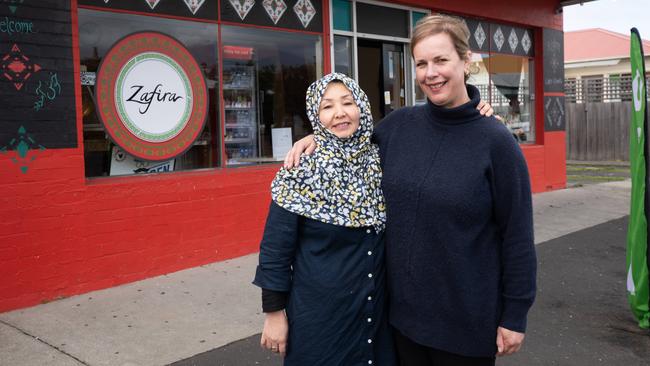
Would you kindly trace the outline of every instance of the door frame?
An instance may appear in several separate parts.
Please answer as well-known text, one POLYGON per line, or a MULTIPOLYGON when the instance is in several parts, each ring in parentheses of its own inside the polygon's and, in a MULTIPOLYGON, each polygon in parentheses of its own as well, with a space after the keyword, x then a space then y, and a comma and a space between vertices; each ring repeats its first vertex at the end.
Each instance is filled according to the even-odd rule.
MULTIPOLYGON (((378 82, 377 89, 375 89, 374 80, 365 80, 361 77, 370 77, 369 70, 359 70, 356 80, 371 100, 373 116, 377 122, 391 112, 406 105, 408 98, 408 89, 406 81, 407 71, 404 64, 405 60, 404 53, 405 43, 391 42, 380 40, 361 38, 359 36, 357 49, 361 60, 368 62, 376 61, 379 67, 378 82), (389 52, 395 53, 399 53, 399 57, 393 57, 393 72, 399 74, 390 78, 389 52), (371 49, 376 50, 378 58, 361 57, 364 53, 363 49, 371 49), (386 92, 390 93, 390 103, 386 105, 386 92), (372 97, 378 93, 378 99, 373 101, 372 97), (399 85, 399 92, 394 88, 399 85), (394 104, 400 105, 395 109, 394 104), (396 102, 396 98, 401 100, 396 102), (375 115, 376 111, 380 115, 375 115)), ((374 69, 374 64, 368 69, 374 69)))
POLYGON ((394 4, 371 0, 349 0, 351 7, 351 13, 352 31, 344 31, 334 29, 333 20, 333 12, 332 1, 328 1, 329 11, 329 24, 330 30, 329 34, 330 42, 330 63, 333 73, 335 65, 334 53, 334 36, 344 36, 352 38, 352 73, 351 77, 358 82, 358 38, 402 44, 403 48, 403 58, 405 86, 406 91, 405 106, 413 105, 415 101, 415 87, 414 78, 415 74, 410 49, 410 38, 395 37, 375 34, 357 32, 356 3, 363 3, 392 8, 400 9, 409 11, 408 21, 409 33, 411 33, 413 28, 413 12, 430 14, 431 10, 427 9, 394 4))

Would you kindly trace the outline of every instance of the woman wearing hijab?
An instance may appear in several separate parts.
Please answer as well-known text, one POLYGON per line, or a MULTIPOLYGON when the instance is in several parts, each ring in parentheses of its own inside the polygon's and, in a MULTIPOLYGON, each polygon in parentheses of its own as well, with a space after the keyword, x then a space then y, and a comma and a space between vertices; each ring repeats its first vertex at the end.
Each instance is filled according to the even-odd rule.
POLYGON ((259 266, 253 283, 263 289, 263 310, 266 316, 261 342, 262 346, 285 356, 284 365, 293 365, 394 365, 393 343, 387 321, 386 307, 383 233, 386 219, 383 194, 380 187, 381 173, 378 148, 370 142, 373 131, 373 123, 368 99, 355 81, 342 74, 332 73, 314 82, 307 91, 307 111, 319 149, 303 160, 297 169, 279 171, 271 186, 272 200, 260 249, 259 266))
MULTIPOLYGON (((403 108, 388 115, 378 126, 373 137, 379 147, 383 172, 382 186, 387 206, 386 254, 390 309, 389 320, 393 327, 400 364, 406 366, 494 366, 496 357, 517 352, 523 343, 527 314, 535 298, 536 259, 533 236, 531 189, 526 163, 521 150, 508 129, 495 119, 482 116, 476 109, 481 96, 476 88, 466 84, 471 58, 468 42, 469 31, 461 19, 435 13, 420 20, 414 30, 411 45, 417 82, 427 97, 426 105, 403 108)), ((303 151, 308 141, 296 144, 286 165, 292 165, 292 156, 303 151)))

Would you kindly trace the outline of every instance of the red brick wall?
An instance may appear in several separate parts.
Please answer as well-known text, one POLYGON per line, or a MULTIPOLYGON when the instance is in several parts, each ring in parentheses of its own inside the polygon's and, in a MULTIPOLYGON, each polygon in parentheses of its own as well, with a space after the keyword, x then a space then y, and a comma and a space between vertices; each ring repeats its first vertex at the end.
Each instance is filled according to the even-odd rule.
MULTIPOLYGON (((270 170, 241 169, 235 172, 216 171, 209 174, 183 174, 132 178, 89 183, 70 178, 47 179, 52 167, 64 162, 53 157, 40 161, 34 168, 34 176, 13 176, 18 183, 6 188, 12 199, 3 201, 2 217, 11 218, 3 223, 0 233, 4 243, 0 255, 0 274, 4 279, 0 285, 0 308, 4 309, 114 285, 249 253, 255 250, 268 203, 268 187, 272 174, 270 170)), ((77 174, 83 165, 71 167, 66 172, 71 175, 77 174)), ((14 168, 4 161, 3 171, 14 168)))
MULTIPOLYGON (((16 152, 0 153, 0 212, 2 219, 0 227, 0 311, 33 305, 41 302, 138 280, 195 266, 251 253, 257 250, 269 201, 268 187, 277 167, 225 169, 121 178, 85 179, 80 112, 76 114, 80 148, 42 151, 31 164, 28 173, 22 173, 12 159, 16 152)), ((524 0, 515 2, 465 1, 439 2, 438 8, 476 16, 482 16, 504 21, 515 19, 519 23, 548 27, 561 28, 561 17, 553 14, 555 1, 524 0)), ((534 192, 564 187, 564 132, 545 133, 538 133, 538 145, 522 147, 529 165, 534 192)), ((75 80, 79 80, 77 40, 73 34, 75 53, 75 80)), ((433 2, 418 0, 410 5, 433 6, 433 2)), ((79 111, 80 86, 76 84, 77 106, 79 111)), ((538 108, 537 119, 543 121, 542 109, 538 108)), ((544 123, 537 123, 539 132, 544 123)), ((73 29, 76 22, 73 10, 73 29)))
POLYGON ((36 158, 27 174, 22 174, 10 159, 12 152, 0 158, 0 177, 4 194, 0 201, 0 214, 3 218, 0 228, 0 305, 0 311, 26 306, 57 298, 108 287, 195 266, 251 253, 257 249, 269 200, 268 187, 276 168, 219 170, 207 172, 180 173, 128 178, 86 180, 83 176, 83 155, 80 150, 48 150, 36 158))

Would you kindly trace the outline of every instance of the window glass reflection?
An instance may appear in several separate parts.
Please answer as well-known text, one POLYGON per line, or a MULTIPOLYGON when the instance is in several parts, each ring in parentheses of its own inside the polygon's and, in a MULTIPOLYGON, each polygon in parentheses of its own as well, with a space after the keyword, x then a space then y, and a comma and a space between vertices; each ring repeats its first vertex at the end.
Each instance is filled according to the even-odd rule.
POLYGON ((353 60, 352 57, 352 38, 348 37, 335 35, 334 38, 334 49, 335 71, 345 74, 353 78, 352 69, 353 60))
POLYGON ((311 133, 311 126, 305 112, 305 96, 307 88, 313 81, 323 76, 321 36, 230 26, 222 26, 222 41, 224 49, 223 60, 225 132, 225 147, 228 165, 243 165, 281 161, 293 142, 311 133), (238 56, 233 56, 224 51, 229 48, 240 51, 238 56), (245 81, 238 86, 235 82, 238 78, 245 81))
POLYGON ((488 62, 483 62, 490 74, 490 101, 496 113, 502 117, 506 125, 511 131, 514 137, 520 142, 533 142, 535 138, 534 111, 531 94, 534 90, 533 79, 531 74, 532 66, 532 59, 525 57, 497 54, 491 54, 488 62))
POLYGON ((468 83, 478 88, 482 100, 490 101, 490 76, 488 70, 487 64, 489 61, 489 54, 472 53, 472 57, 470 65, 470 76, 467 82, 468 83))

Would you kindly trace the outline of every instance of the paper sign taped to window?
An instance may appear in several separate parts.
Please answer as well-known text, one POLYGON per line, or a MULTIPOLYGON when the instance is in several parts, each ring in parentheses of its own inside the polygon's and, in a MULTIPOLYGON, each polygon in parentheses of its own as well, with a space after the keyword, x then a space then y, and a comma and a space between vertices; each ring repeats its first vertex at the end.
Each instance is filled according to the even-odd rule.
POLYGON ((114 146, 112 150, 109 176, 141 174, 164 172, 169 172, 174 171, 175 165, 175 158, 167 161, 153 162, 139 160, 128 154, 118 147, 114 146))
POLYGON ((272 128, 272 143, 273 157, 278 160, 284 160, 284 158, 291 148, 293 143, 292 138, 291 127, 287 128, 272 128))

